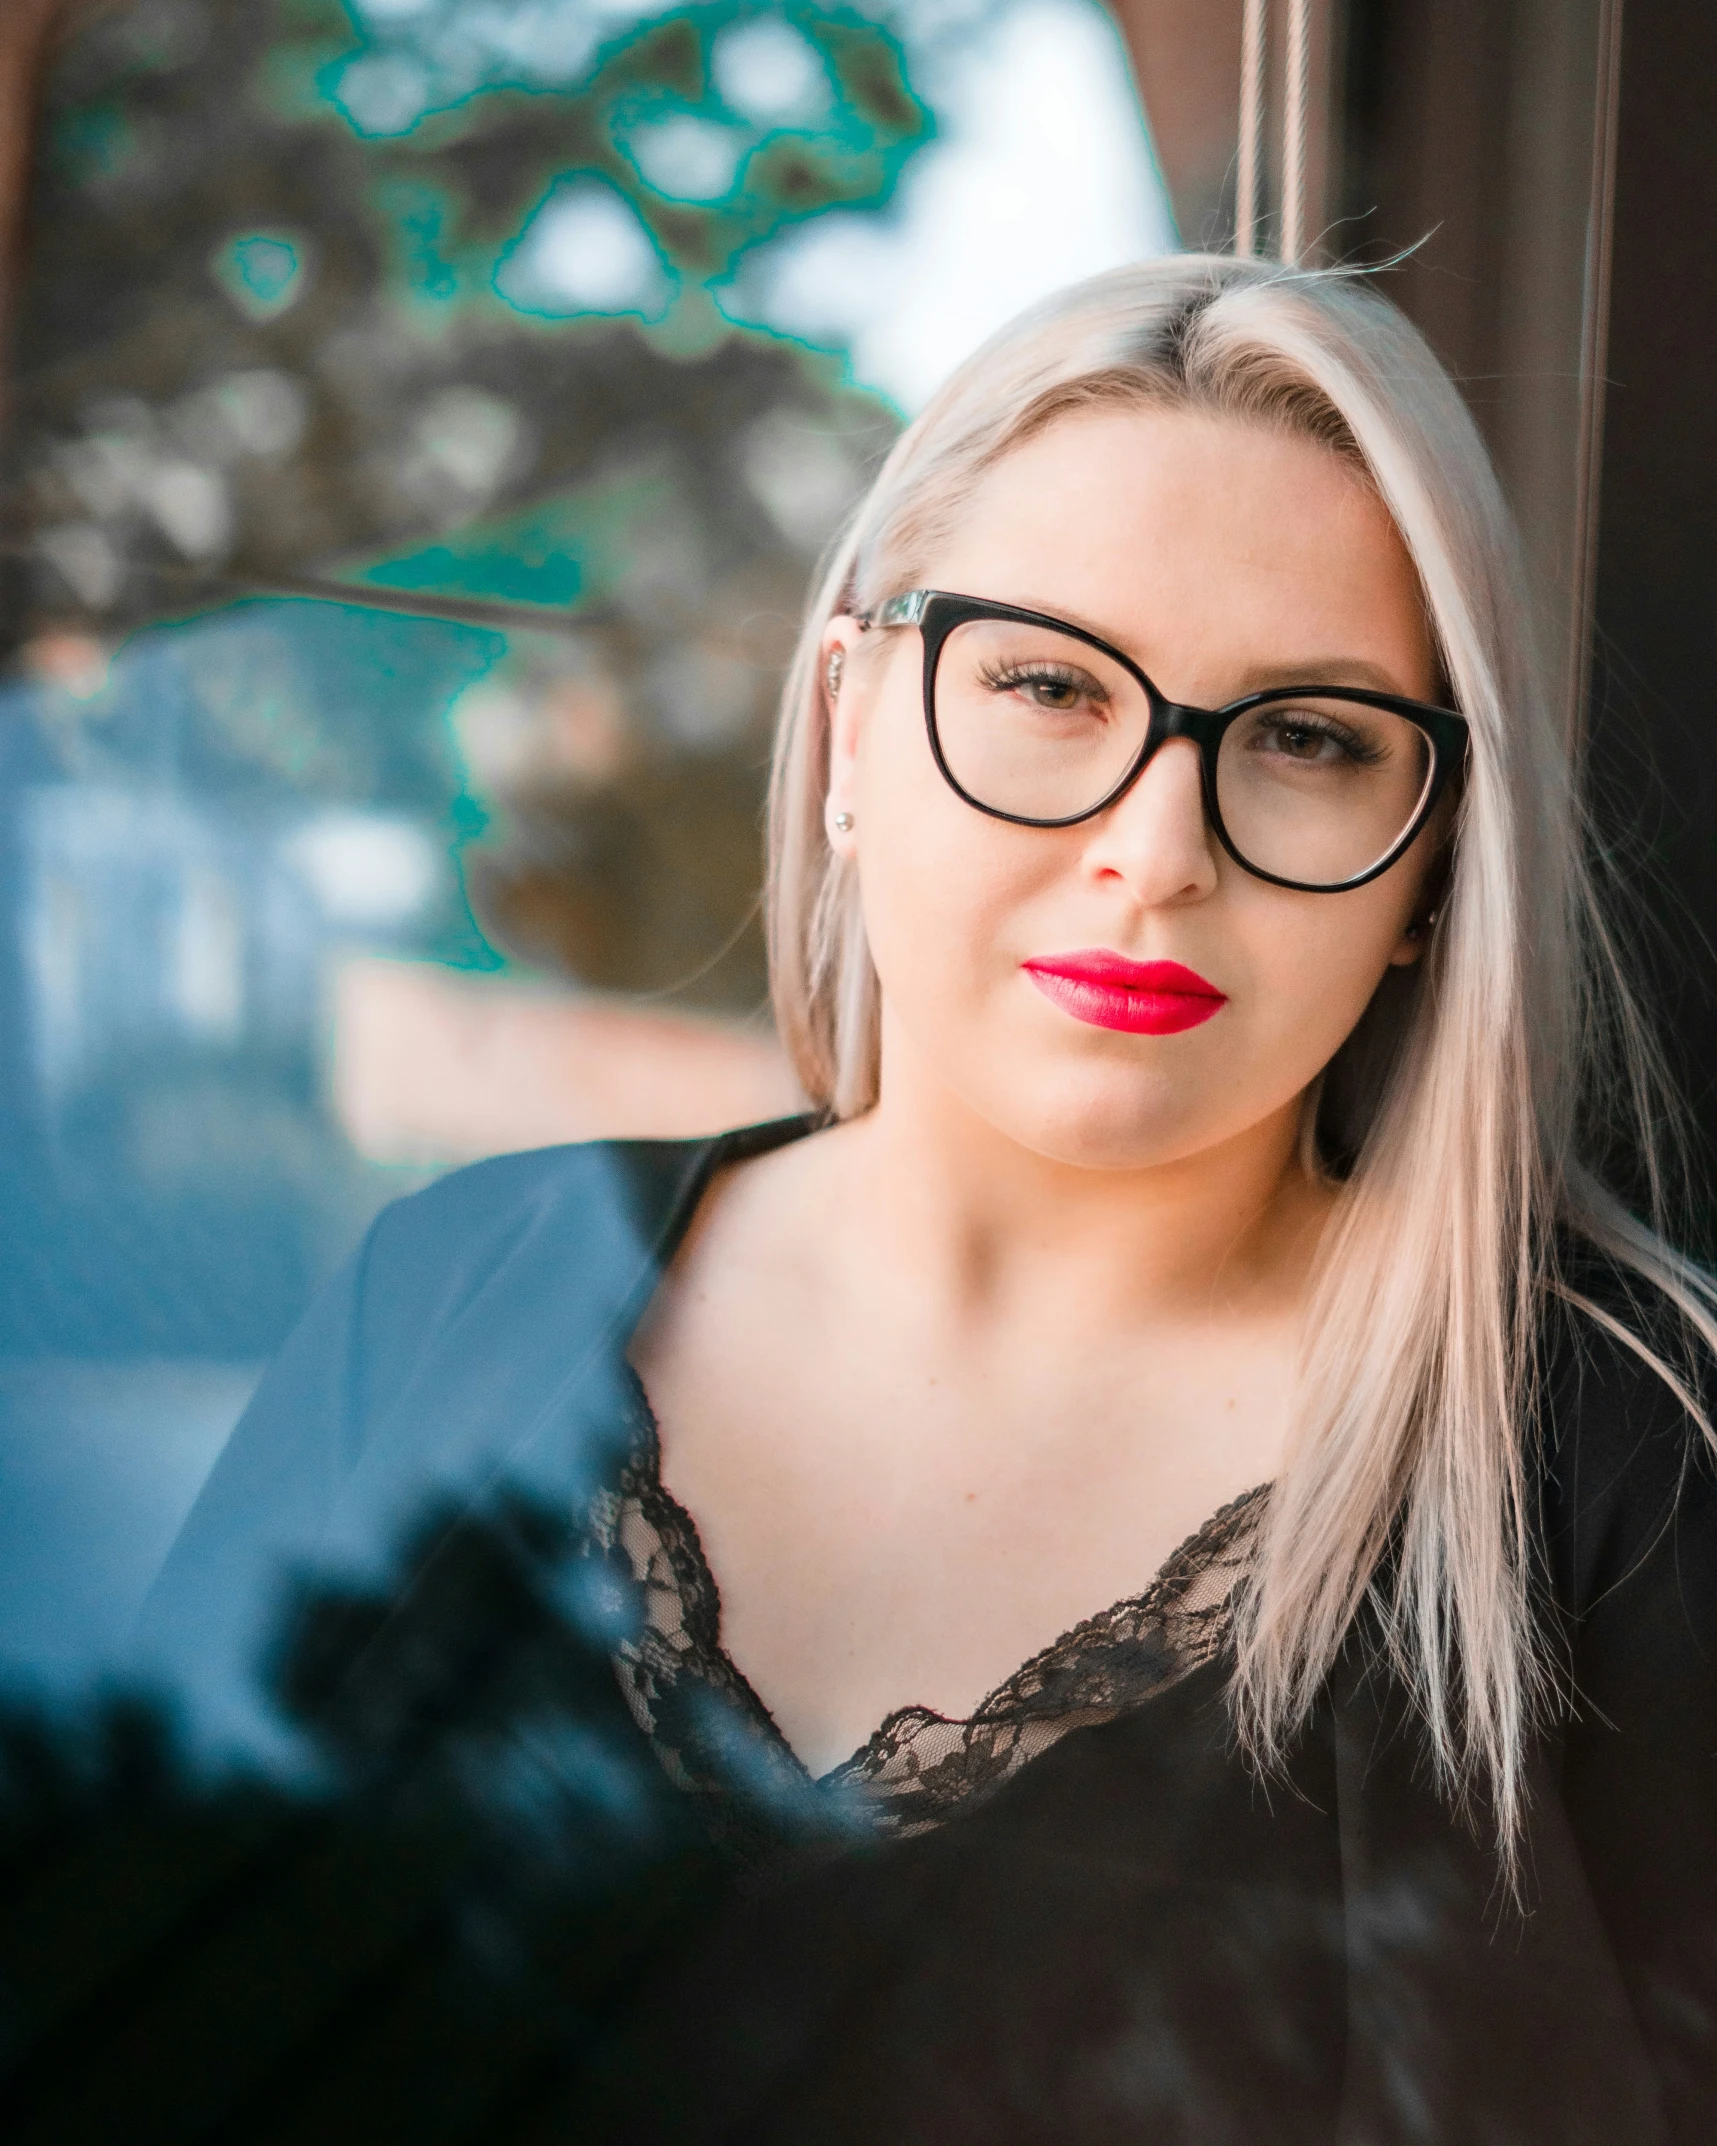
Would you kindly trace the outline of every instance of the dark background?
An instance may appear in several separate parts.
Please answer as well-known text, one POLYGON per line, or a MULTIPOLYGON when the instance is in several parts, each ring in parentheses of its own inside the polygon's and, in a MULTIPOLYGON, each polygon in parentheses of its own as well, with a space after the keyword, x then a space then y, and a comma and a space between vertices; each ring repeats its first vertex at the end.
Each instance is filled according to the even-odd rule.
POLYGON ((1717 9, 1659 2, 1630 8, 1624 28, 1608 372, 1597 553, 1594 690, 1589 736, 1600 821, 1619 835, 1644 828, 1658 874, 1685 915, 1671 918, 1667 956, 1653 962, 1656 987, 1669 1014, 1676 1063, 1709 1163, 1717 1117, 1717 1003, 1711 947, 1717 943, 1717 790, 1713 781, 1713 690, 1717 680, 1717 388, 1712 354, 1717 335, 1717 261, 1710 239, 1717 213, 1717 143, 1710 125, 1710 92, 1717 79, 1717 9))

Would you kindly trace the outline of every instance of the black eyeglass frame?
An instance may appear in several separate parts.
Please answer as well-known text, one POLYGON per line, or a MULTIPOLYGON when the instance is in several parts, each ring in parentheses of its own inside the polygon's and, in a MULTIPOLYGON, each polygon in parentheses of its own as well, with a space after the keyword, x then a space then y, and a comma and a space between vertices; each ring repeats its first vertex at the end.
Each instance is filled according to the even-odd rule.
POLYGON ((1199 750, 1203 801, 1207 820, 1230 859, 1254 877, 1293 891, 1338 893, 1364 886, 1397 864, 1423 831, 1453 776, 1464 765, 1468 744, 1468 721, 1454 710, 1368 689, 1310 683, 1267 688, 1214 711, 1169 701, 1131 658, 1097 636, 1053 616, 1009 604, 933 589, 918 589, 891 599, 859 622, 862 628, 908 626, 919 629, 924 647, 923 696, 928 740, 937 768, 954 793, 975 810, 1010 824, 1051 830, 1080 824, 1110 808, 1134 785, 1164 742, 1184 736, 1199 750), (944 756, 935 714, 935 683, 946 641, 957 627, 984 618, 1044 627, 1088 645, 1120 665, 1144 690, 1150 712, 1146 736, 1135 759, 1103 798, 1078 813, 1056 818, 1034 818, 1006 811, 975 798, 956 777, 944 756), (1217 798, 1217 763, 1223 736, 1234 721, 1256 708, 1306 695, 1383 708, 1414 723, 1430 741, 1433 767, 1420 806, 1403 834, 1386 854, 1360 874, 1338 883, 1306 883, 1269 872, 1243 855, 1224 826, 1217 798))

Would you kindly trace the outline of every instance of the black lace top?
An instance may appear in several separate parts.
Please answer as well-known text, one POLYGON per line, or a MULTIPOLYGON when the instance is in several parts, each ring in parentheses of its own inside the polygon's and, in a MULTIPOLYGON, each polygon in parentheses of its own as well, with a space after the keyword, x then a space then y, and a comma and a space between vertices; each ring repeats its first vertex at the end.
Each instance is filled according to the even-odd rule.
MULTIPOLYGON (((1074 1729, 1106 1722, 1144 1703, 1219 1655, 1230 1635, 1237 1581, 1243 1576, 1266 1492, 1260 1486, 1224 1507, 1173 1553, 1146 1589, 1081 1622, 1034 1656, 960 1721, 918 1705, 891 1712, 859 1750, 816 1782, 886 1835, 926 1832, 960 1806, 995 1789, 1074 1729)), ((599 1494, 591 1518, 595 1546, 624 1559, 642 1596, 642 1628, 616 1648, 616 1668, 627 1703, 670 1777, 686 1790, 724 1801, 734 1778, 736 1730, 752 1747, 742 1757, 748 1775, 765 1768, 787 1794, 803 1790, 811 1780, 763 1702, 721 1645, 721 1600, 692 1518, 661 1482, 659 1431, 643 1388, 632 1375, 628 1454, 615 1485, 599 1494)))
MULTIPOLYGON (((159 1868, 113 1886, 125 1948, 105 1982, 91 1968, 91 1872, 126 1871, 134 1823, 95 1861, 56 1832, 10 1867, 37 1937, 0 1955, 0 2072, 42 2020, 29 2075, 41 2087, 52 2045, 71 2093, 120 2080, 111 2120, 23 2118, 31 2137, 324 2138, 330 2078, 353 2084, 364 2139, 570 2138, 635 2146, 1105 2146, 1174 2140, 1302 2146, 1708 2146, 1717 2135, 1717 1460, 1680 1398, 1625 1343, 1653 1311, 1608 1268, 1581 1279, 1603 1316, 1546 1306, 1540 1418, 1529 1451, 1528 1548, 1553 1693, 1524 1748, 1520 1901, 1503 1889, 1482 1797, 1457 1807, 1429 1756, 1421 1713, 1378 1618, 1364 1610, 1281 1764, 1265 1777, 1237 1746, 1227 1697, 1229 1605, 1261 1499, 1210 1522, 1145 1590, 1045 1649, 961 1723, 909 1707, 815 1785, 721 1648, 720 1605, 692 1523, 662 1488, 649 1412, 624 1372, 625 1349, 714 1172, 806 1131, 802 1122, 692 1143, 602 1145, 493 1159, 389 1208, 273 1368, 182 1533, 143 1621, 151 1690, 170 1688, 199 1742, 251 1732, 262 1764, 282 1733, 257 1661, 274 1661, 284 1572, 323 1574, 329 1643, 353 1658, 349 1692, 317 1654, 304 1690, 347 1729, 359 1800, 336 1855, 301 1804, 278 1856, 222 1786, 220 1829, 196 1854, 129 1729, 111 1747, 170 1823, 159 1868), (508 1964, 560 1932, 529 2002, 513 1963, 472 1983, 428 1966, 427 1933, 443 1925, 508 1964), (249 2072, 225 2027, 212 2065, 208 1991, 227 1997, 238 1957, 269 1968, 249 2072), (475 1812, 476 1873, 437 1909, 422 1875, 448 1809, 475 1812), (749 1806, 791 1806, 759 1858, 703 1856, 749 1779, 749 1806), (192 1918, 145 1942, 167 1872, 191 1887, 192 1918), (411 2034, 405 1993, 435 1990, 456 2009, 411 2034), (593 1498, 603 1565, 565 1571, 593 1498), (398 1806, 399 1858, 366 1873, 365 1856, 398 1806), (564 2105, 545 2100, 550 2047, 575 2068, 564 2105), (123 2029, 122 2061, 79 2038, 96 2019, 123 2029), (144 2082, 171 2087, 174 2115, 134 2108, 144 2082), (76 1932, 58 1981, 38 1935, 76 1932), (401 1542, 410 1553, 380 1598, 351 1576, 392 1570, 401 1542), (334 1896, 363 1948, 329 1943, 334 1896), (554 1884, 619 1886, 557 1905, 554 1884), (820 1825, 854 1805, 867 1831, 820 1825)), ((63 1770, 79 1811, 94 1811, 92 1741, 63 1770)), ((34 1741, 12 1739, 26 1785, 46 1780, 34 1741)))

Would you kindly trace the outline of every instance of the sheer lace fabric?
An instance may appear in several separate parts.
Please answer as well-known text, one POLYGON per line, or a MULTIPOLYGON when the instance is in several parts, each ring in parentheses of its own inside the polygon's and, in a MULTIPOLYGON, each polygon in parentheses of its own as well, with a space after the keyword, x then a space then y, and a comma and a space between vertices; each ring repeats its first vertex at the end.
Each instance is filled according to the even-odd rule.
MULTIPOLYGON (((864 1807, 877 1831, 895 1836, 923 1832, 996 1788, 1070 1732, 1127 1713, 1222 1652, 1231 1634, 1237 1585, 1247 1569, 1268 1486, 1260 1486, 1228 1504, 1173 1553, 1147 1588, 1073 1627, 997 1687, 967 1719, 952 1719, 918 1705, 895 1710, 856 1753, 815 1784, 864 1807)), ((722 1798, 740 1777, 754 1790, 802 1793, 811 1780, 759 1697, 721 1645, 721 1600, 692 1519, 661 1483, 659 1434, 642 1387, 634 1379, 630 1449, 615 1486, 599 1495, 591 1512, 594 1547, 623 1560, 642 1596, 642 1628, 616 1648, 615 1666, 627 1703, 669 1777, 684 1789, 722 1798)))

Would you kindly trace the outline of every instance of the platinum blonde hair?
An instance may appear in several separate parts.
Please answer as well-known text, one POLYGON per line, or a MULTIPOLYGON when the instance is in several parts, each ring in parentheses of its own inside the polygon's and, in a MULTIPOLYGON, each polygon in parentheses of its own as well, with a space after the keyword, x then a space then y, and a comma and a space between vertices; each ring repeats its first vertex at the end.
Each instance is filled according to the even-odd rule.
POLYGON ((1567 748, 1536 661, 1518 539, 1476 427, 1454 386, 1418 332, 1361 278, 1214 256, 1175 256, 1091 279, 1025 314, 969 359, 899 439, 823 572, 785 688, 770 797, 768 925, 777 1022, 809 1098, 839 1118, 870 1108, 879 1087, 879 996, 853 874, 824 836, 829 724, 818 652, 833 616, 866 613, 926 578, 936 544, 993 463, 1064 413, 1114 404, 1189 409, 1310 437, 1351 462, 1385 503, 1416 567, 1448 691, 1470 725, 1470 749, 1436 928, 1423 963, 1391 974, 1308 1102, 1309 1158, 1341 1185, 1308 1305, 1294 1431, 1266 1512, 1238 1627, 1233 1701, 1243 1739, 1263 1761, 1277 1759, 1304 1718, 1367 1598, 1422 1714, 1445 1785, 1458 1799, 1482 1785, 1505 1852, 1518 1840, 1525 1741, 1555 1682, 1531 1614, 1527 1454, 1535 1420, 1538 1343, 1547 1299, 1572 1292, 1557 1270, 1558 1232, 1586 1238, 1666 1297, 1679 1313, 1689 1352, 1672 1363, 1585 1298, 1576 1299, 1670 1381, 1710 1438, 1690 1384, 1693 1351, 1717 1348, 1713 1293, 1703 1276, 1605 1190, 1577 1154, 1576 1117, 1598 1089, 1650 1154, 1658 1112, 1657 1058, 1630 1000, 1589 879, 1567 748))

